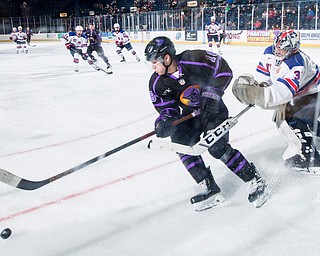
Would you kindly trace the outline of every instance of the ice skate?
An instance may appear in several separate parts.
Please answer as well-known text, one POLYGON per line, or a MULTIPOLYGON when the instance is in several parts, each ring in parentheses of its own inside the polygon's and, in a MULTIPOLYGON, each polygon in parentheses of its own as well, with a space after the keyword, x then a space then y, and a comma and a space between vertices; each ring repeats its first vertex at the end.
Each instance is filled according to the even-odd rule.
POLYGON ((126 62, 126 60, 123 56, 120 61, 121 62, 126 62))
POLYGON ((320 175, 320 157, 318 152, 314 150, 314 155, 306 156, 305 156, 301 154, 297 154, 292 157, 285 160, 285 166, 300 173, 309 174, 320 175))
POLYGON ((28 50, 25 50, 25 53, 28 54, 28 50))
POLYGON ((78 65, 76 65, 74 66, 74 70, 77 74, 79 72, 79 68, 78 65))
POLYGON ((110 63, 108 63, 106 69, 107 74, 113 74, 113 72, 112 67, 110 63))
POLYGON ((190 201, 193 206, 194 210, 199 212, 213 207, 225 201, 225 198, 220 194, 221 190, 215 182, 211 173, 210 171, 210 175, 198 184, 205 190, 203 192, 198 194, 190 199, 190 201))
POLYGON ((90 56, 91 59, 94 64, 95 64, 99 61, 93 56, 90 56))
POLYGON ((141 61, 139 57, 136 57, 137 62, 140 62, 141 61))
POLYGON ((268 198, 268 194, 266 190, 266 186, 265 181, 263 178, 259 177, 255 177, 250 181, 249 188, 249 192, 248 199, 250 203, 251 203, 257 208, 261 207, 267 200, 268 198))

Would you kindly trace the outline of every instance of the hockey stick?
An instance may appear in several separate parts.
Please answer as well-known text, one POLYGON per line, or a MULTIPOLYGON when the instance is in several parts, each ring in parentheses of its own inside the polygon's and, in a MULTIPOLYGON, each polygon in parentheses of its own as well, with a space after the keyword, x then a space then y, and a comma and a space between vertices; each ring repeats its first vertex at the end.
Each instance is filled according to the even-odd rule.
POLYGON ((233 127, 238 123, 238 118, 255 105, 249 105, 234 117, 230 117, 215 128, 211 130, 197 143, 193 146, 188 146, 180 144, 167 141, 159 140, 151 140, 148 145, 148 148, 151 149, 162 150, 176 152, 191 155, 200 155, 213 145, 228 132, 233 127))
MULTIPOLYGON (((89 55, 89 58, 87 59, 86 60, 88 64, 96 70, 98 71, 102 71, 107 74, 109 75, 114 73, 112 72, 114 71, 109 71, 109 72, 106 70, 102 68, 93 62, 93 61, 89 55)), ((77 53, 81 56, 74 48, 71 48, 69 49, 75 53, 77 53)))
MULTIPOLYGON (((34 190, 44 186, 66 176, 79 170, 98 161, 119 151, 129 147, 145 139, 154 135, 156 131, 152 131, 139 137, 126 143, 111 150, 93 158, 86 161, 76 166, 58 174, 46 179, 38 181, 33 181, 25 179, 9 172, 3 169, 0 169, 0 181, 8 185, 24 190, 34 190)), ((196 111, 192 113, 181 118, 177 120, 172 123, 173 126, 177 125, 189 119, 190 119, 199 114, 200 112, 196 111)))

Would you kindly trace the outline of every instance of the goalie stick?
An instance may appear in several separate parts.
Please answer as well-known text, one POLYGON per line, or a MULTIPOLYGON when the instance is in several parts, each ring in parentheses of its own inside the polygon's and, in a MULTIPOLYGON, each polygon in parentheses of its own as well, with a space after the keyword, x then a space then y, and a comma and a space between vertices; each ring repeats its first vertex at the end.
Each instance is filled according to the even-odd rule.
POLYGON ((151 140, 148 145, 148 149, 152 149, 170 151, 180 153, 191 155, 200 155, 203 153, 214 144, 228 132, 233 127, 238 123, 238 118, 255 105, 249 105, 234 117, 230 117, 215 128, 209 131, 199 142, 192 146, 188 146, 180 144, 162 140, 151 140))
MULTIPOLYGON (((137 143, 145 139, 154 135, 156 131, 152 131, 139 137, 124 144, 102 154, 86 161, 74 167, 46 179, 37 181, 28 180, 18 176, 4 169, 0 169, 0 181, 8 185, 24 190, 34 190, 44 186, 66 176, 79 170, 100 160, 117 152, 137 143)), ((199 111, 195 111, 177 120, 172 123, 173 126, 177 125, 199 114, 199 111)))

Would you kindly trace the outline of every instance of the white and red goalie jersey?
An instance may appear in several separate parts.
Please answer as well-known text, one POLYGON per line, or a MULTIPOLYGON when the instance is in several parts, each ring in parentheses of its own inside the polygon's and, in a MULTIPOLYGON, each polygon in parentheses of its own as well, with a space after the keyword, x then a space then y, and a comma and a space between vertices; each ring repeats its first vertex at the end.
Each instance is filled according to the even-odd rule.
POLYGON ((272 46, 268 46, 265 50, 263 55, 256 69, 257 73, 256 78, 258 82, 266 82, 273 85, 271 87, 272 101, 268 102, 268 107, 276 106, 290 101, 294 97, 312 94, 320 91, 320 71, 318 65, 313 62, 307 55, 300 51, 284 60, 279 63, 277 63, 275 55, 272 46))

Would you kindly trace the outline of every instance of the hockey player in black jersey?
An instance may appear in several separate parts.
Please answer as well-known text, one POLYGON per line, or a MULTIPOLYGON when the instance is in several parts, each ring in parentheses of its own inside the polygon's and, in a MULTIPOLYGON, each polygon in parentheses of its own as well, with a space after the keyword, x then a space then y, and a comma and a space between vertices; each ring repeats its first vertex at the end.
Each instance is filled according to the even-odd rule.
POLYGON ((95 25, 94 24, 90 24, 89 27, 89 29, 84 32, 84 33, 89 40, 88 49, 87 47, 87 52, 89 56, 92 60, 97 61, 93 55, 94 54, 92 54, 95 50, 98 55, 98 57, 102 58, 102 59, 106 64, 106 68, 108 72, 112 73, 111 66, 107 57, 104 52, 104 50, 101 44, 102 40, 101 36, 99 31, 95 29, 95 25))
MULTIPOLYGON (((198 142, 201 136, 217 126, 228 118, 228 110, 222 99, 223 94, 233 77, 232 71, 228 64, 222 57, 215 53, 202 50, 187 50, 177 55, 174 45, 169 38, 161 36, 155 38, 146 45, 145 52, 145 57, 155 71, 149 80, 149 89, 152 102, 159 115, 155 122, 155 130, 157 137, 164 138, 170 136, 173 142, 191 146, 198 142), (173 121, 196 110, 200 108, 201 114, 176 126, 171 125, 173 121)), ((245 182, 250 182, 250 188, 248 199, 256 207, 260 207, 267 199, 265 181, 258 172, 254 164, 249 162, 240 152, 229 144, 229 137, 227 133, 208 150, 213 157, 220 160, 234 173, 245 182)), ((191 203, 196 211, 201 211, 212 207, 224 201, 224 197, 220 194, 221 190, 215 181, 211 171, 205 164, 201 156, 194 156, 178 153, 180 159, 195 181, 203 187, 205 191, 191 198, 191 203)))

